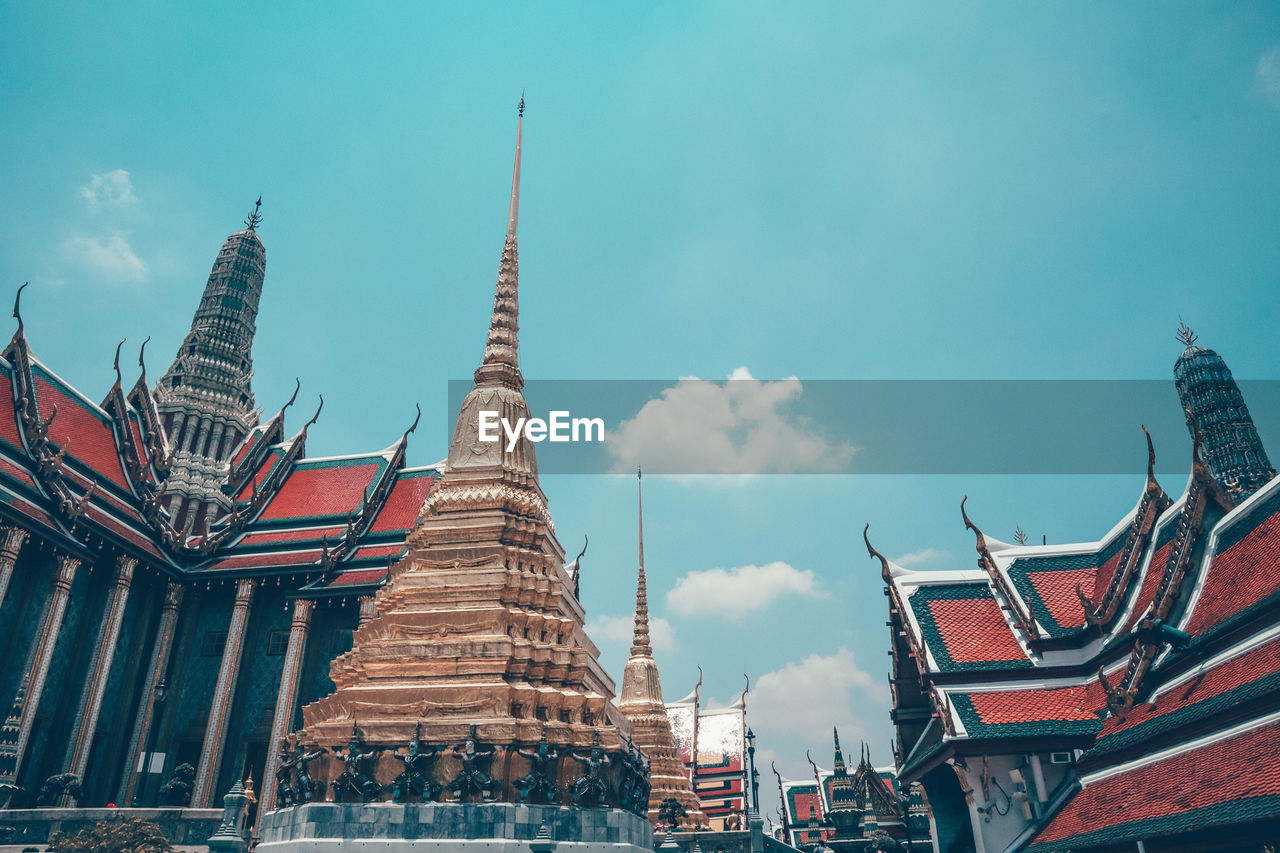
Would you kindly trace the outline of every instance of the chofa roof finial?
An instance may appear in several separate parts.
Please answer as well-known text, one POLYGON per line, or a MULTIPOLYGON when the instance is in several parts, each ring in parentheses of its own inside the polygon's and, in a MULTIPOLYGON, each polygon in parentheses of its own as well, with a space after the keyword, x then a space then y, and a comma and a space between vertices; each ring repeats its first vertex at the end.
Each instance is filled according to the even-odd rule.
POLYGON ((887 582, 891 581, 892 574, 887 558, 871 545, 868 534, 869 526, 868 522, 864 527, 863 537, 869 556, 880 561, 882 568, 882 577, 887 582))
POLYGON ((20 311, 20 302, 22 291, 28 286, 29 282, 24 282, 18 289, 15 295, 15 299, 13 311, 13 316, 18 322, 18 327, 14 335, 15 340, 24 335, 24 326, 20 311))
POLYGON ((123 345, 126 341, 126 339, 122 339, 117 346, 113 360, 113 369, 117 377, 117 384, 121 384, 122 380, 119 363, 120 352, 123 345))

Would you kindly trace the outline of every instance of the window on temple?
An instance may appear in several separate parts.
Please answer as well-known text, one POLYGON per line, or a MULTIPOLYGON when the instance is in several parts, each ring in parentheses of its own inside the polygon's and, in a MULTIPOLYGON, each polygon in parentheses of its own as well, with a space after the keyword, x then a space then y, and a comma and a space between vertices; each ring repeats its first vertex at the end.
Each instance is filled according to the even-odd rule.
POLYGON ((273 629, 268 634, 266 655, 278 656, 285 654, 288 646, 289 636, 289 631, 285 629, 273 629))
POLYGON ((200 653, 202 657, 221 657, 225 648, 228 635, 227 630, 211 630, 205 632, 203 639, 200 653))

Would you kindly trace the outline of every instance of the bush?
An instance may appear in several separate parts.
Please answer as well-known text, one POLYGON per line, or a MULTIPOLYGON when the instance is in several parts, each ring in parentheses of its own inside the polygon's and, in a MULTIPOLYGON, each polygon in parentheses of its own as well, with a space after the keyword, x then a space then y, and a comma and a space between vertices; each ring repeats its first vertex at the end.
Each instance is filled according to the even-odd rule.
POLYGON ((51 837, 48 850, 52 853, 172 853, 172 846, 159 826, 155 823, 138 819, 130 819, 121 821, 100 821, 73 834, 58 832, 51 837))

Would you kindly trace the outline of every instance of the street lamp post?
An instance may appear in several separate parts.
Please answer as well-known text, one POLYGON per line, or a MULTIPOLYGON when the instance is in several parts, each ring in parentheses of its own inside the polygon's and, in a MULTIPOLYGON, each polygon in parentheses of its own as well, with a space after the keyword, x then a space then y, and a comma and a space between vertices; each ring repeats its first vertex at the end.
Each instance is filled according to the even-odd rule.
POLYGON ((132 803, 133 808, 142 806, 144 789, 146 788, 148 778, 163 706, 167 689, 167 683, 165 679, 161 679, 155 689, 151 724, 148 732, 147 743, 142 756, 142 766, 138 783, 135 787, 135 791, 132 803))
POLYGON ((754 760, 755 752, 755 735, 749 727, 746 736, 748 747, 749 764, 750 768, 751 794, 751 817, 758 817, 759 813, 758 790, 758 785, 759 775, 756 769, 754 760))

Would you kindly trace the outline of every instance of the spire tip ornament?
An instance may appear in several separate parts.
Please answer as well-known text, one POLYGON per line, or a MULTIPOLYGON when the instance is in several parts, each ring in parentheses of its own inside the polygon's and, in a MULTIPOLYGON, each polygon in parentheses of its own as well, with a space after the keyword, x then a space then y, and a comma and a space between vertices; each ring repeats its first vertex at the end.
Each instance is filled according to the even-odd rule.
POLYGON ((1180 319, 1178 328, 1176 334, 1177 339, 1188 348, 1194 346, 1198 337, 1188 325, 1180 319))
POLYGON ((255 231, 257 226, 261 223, 263 218, 260 212, 262 201, 261 193, 255 203, 255 207, 248 215, 244 221, 245 226, 248 230, 255 231))

